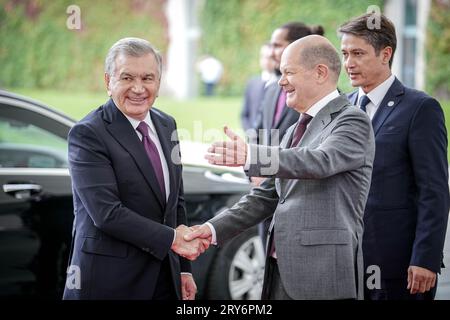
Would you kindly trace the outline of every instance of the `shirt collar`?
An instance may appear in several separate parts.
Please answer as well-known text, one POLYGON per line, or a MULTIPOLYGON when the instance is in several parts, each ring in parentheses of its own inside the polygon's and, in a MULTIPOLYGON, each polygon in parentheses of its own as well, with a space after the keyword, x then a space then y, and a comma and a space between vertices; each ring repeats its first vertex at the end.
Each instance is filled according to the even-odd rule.
POLYGON ((311 116, 311 117, 315 117, 319 111, 323 108, 331 101, 336 98, 340 96, 338 91, 336 90, 335 90, 330 93, 314 104, 308 109, 305 113, 311 116))
POLYGON ((368 97, 375 107, 378 107, 381 103, 387 92, 392 85, 395 80, 395 77, 392 73, 390 77, 389 77, 375 88, 368 93, 367 94, 363 91, 361 87, 359 88, 358 93, 358 100, 360 99, 362 95, 366 95, 368 96, 368 97))
POLYGON ((134 129, 135 130, 136 130, 139 124, 143 121, 147 124, 150 129, 151 133, 156 134, 156 130, 154 125, 150 116, 150 112, 147 112, 147 114, 144 120, 138 120, 135 119, 125 114, 119 109, 122 113, 128 120, 134 129))

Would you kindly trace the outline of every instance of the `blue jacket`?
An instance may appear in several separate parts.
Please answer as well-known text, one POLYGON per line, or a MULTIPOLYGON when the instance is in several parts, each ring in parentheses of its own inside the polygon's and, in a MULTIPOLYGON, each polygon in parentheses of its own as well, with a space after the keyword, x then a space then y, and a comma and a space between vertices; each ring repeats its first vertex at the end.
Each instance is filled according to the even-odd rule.
MULTIPOLYGON (((410 265, 423 267, 435 272, 440 272, 443 256, 443 250, 449 210, 448 166, 447 155, 447 135, 443 112, 439 102, 422 92, 404 86, 397 78, 384 98, 372 120, 376 144, 376 150, 370 190, 364 216, 363 250, 365 267, 376 265, 380 267, 382 279, 403 278, 407 276, 407 270, 410 265)), ((356 104, 358 91, 349 95, 350 102, 356 104)))

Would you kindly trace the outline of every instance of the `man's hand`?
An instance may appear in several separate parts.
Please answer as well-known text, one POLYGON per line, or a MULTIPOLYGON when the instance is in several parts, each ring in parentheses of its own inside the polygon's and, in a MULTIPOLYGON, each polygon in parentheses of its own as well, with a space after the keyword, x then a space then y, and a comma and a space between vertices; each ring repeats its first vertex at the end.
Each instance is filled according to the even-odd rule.
POLYGON ((188 274, 181 274, 181 283, 182 299, 185 300, 194 300, 197 291, 197 287, 193 278, 192 275, 188 274))
POLYGON ((424 293, 435 287, 436 281, 436 273, 424 268, 416 266, 410 266, 408 269, 408 284, 407 288, 410 292, 412 294, 420 293, 424 293))
POLYGON ((204 241, 208 241, 209 245, 211 243, 212 239, 212 233, 210 228, 205 224, 201 225, 198 225, 190 227, 193 231, 189 233, 184 236, 184 240, 188 241, 192 241, 195 239, 201 239, 204 241))
POLYGON ((190 233, 194 231, 194 229, 191 229, 184 225, 179 225, 176 229, 176 237, 174 242, 172 245, 171 249, 179 255, 186 258, 190 260, 194 260, 209 247, 210 243, 209 241, 201 239, 196 239, 192 241, 186 241, 184 238, 185 235, 190 233))
POLYGON ((232 140, 230 141, 214 142, 208 150, 209 153, 205 157, 211 164, 220 165, 231 167, 244 166, 246 161, 247 155, 247 144, 229 128, 226 125, 224 128, 224 133, 232 140))

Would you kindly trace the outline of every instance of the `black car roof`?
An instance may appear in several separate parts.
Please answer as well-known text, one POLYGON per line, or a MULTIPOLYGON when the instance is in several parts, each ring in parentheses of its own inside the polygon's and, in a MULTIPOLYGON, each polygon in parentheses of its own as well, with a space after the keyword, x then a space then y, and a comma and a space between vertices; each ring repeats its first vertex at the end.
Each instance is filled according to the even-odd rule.
POLYGON ((14 93, 1 89, 0 90, 0 97, 4 97, 12 99, 31 104, 38 107, 46 110, 64 118, 74 123, 77 121, 76 120, 57 110, 56 109, 36 100, 14 93))

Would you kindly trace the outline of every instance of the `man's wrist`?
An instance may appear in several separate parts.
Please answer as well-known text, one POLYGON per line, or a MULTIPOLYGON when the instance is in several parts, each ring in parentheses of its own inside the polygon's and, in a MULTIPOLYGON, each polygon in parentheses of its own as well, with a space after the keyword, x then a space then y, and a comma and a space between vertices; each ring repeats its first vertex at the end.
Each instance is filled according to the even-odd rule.
POLYGON ((173 246, 176 240, 177 233, 176 229, 172 229, 174 230, 174 235, 172 243, 172 247, 173 246))
POLYGON ((246 144, 246 148, 245 163, 243 168, 245 171, 249 170, 249 169, 251 162, 251 151, 250 144, 246 144))
POLYGON ((209 227, 209 228, 211 232, 211 244, 213 245, 217 245, 217 241, 216 232, 214 226, 209 222, 205 222, 204 224, 209 227))
POLYGON ((187 272, 182 272, 179 274, 184 275, 188 275, 192 277, 193 277, 192 274, 193 273, 187 272))

